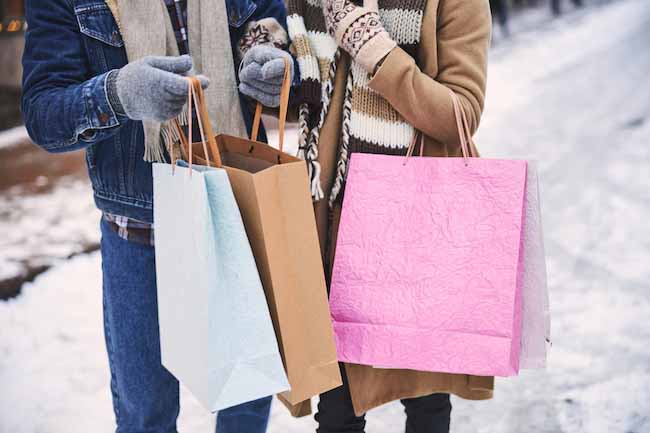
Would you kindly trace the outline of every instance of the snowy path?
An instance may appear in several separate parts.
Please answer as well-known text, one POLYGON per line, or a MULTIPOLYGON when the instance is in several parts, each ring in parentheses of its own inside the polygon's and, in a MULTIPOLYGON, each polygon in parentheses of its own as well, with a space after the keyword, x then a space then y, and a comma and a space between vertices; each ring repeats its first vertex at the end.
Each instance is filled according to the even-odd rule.
MULTIPOLYGON (((650 210, 650 51, 650 3, 646 0, 625 0, 584 13, 575 13, 497 47, 492 53, 487 111, 477 140, 485 156, 521 157, 539 160, 541 175, 552 306, 554 343, 548 372, 526 373, 517 379, 499 380, 495 399, 486 403, 454 400, 453 431, 457 433, 650 433, 650 282, 650 226, 644 220, 650 210)), ((101 330, 100 261, 96 253, 59 265, 26 286, 20 297, 0 305, 0 433, 108 433, 113 431, 106 360, 101 330)), ((368 433, 403 432, 402 408, 395 403, 369 413, 368 433)), ((211 431, 211 418, 188 394, 184 393, 180 432, 195 433, 211 431)), ((269 432, 290 433, 313 431, 312 419, 291 420, 282 407, 275 405, 269 432)))
POLYGON ((24 281, 32 278, 57 263, 79 253, 97 250, 99 243, 98 223, 101 214, 95 207, 90 186, 86 180, 73 175, 51 179, 46 176, 41 176, 33 183, 14 186, 0 193, 0 298, 9 294, 14 294, 24 281), (34 188, 42 188, 46 192, 34 193, 34 188))
POLYGON ((0 300, 17 293, 23 284, 50 267, 73 255, 97 249, 99 240, 98 225, 99 213, 95 207, 86 172, 84 152, 49 154, 32 143, 22 126, 0 132, 0 300))
POLYGON ((650 227, 644 222, 650 208, 650 80, 650 3, 641 0, 616 3, 587 16, 577 14, 553 25, 553 34, 531 34, 506 52, 494 52, 490 75, 486 116, 477 140, 486 156, 506 155, 537 159, 540 163, 553 322, 553 346, 548 374, 528 373, 519 380, 499 380, 496 399, 484 404, 457 402, 455 416, 457 432, 574 432, 597 433, 650 432, 650 325, 647 320, 650 310, 650 227), (568 24, 573 30, 559 30, 568 24))

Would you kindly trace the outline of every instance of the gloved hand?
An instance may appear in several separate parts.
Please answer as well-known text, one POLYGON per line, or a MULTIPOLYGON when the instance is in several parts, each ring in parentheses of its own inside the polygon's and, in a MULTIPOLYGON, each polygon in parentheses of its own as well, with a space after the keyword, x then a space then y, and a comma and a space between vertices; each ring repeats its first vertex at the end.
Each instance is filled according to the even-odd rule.
POLYGON ((323 0, 325 15, 326 26, 330 35, 334 37, 337 43, 341 47, 369 73, 374 73, 378 64, 397 44, 391 38, 383 26, 376 8, 376 2, 370 7, 364 7, 356 6, 351 0, 323 0))
POLYGON ((270 107, 278 107, 280 103, 280 95, 285 69, 285 59, 289 59, 290 71, 290 79, 293 80, 293 60, 290 54, 282 50, 269 45, 257 45, 248 50, 244 56, 240 67, 239 76, 240 83, 239 90, 244 94, 260 102, 265 106, 270 107))
MULTIPOLYGON (((107 79, 107 91, 111 105, 117 113, 125 115, 134 120, 152 120, 161 122, 174 118, 180 114, 187 100, 188 92, 188 82, 184 77, 192 74, 192 60, 190 56, 185 55, 177 57, 148 56, 132 62, 120 69, 111 72, 107 79)), ((209 80, 204 76, 198 76, 204 89, 209 85, 209 80)))

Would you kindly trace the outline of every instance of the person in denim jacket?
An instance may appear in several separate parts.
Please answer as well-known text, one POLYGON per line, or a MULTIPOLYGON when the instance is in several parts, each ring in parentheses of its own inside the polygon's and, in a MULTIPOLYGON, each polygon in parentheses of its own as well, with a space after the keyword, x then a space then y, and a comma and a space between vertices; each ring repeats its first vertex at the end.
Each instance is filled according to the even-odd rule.
MULTIPOLYGON (((191 28, 192 19, 188 24, 188 9, 195 5, 223 10, 224 26, 201 26, 201 32, 215 32, 201 36, 223 40, 234 59, 230 63, 233 78, 238 65, 246 56, 259 64, 260 78, 264 78, 263 92, 257 95, 255 89, 247 89, 247 93, 272 105, 279 100, 279 87, 274 84, 282 74, 275 70, 288 54, 280 49, 287 43, 285 7, 281 0, 224 0, 173 0, 146 0, 151 8, 151 21, 134 31, 171 33, 175 55, 149 56, 131 60, 125 43, 127 18, 120 6, 138 8, 146 14, 145 0, 28 0, 25 4, 28 27, 23 62, 24 67, 22 110, 27 129, 34 142, 49 152, 65 152, 85 149, 87 165, 96 204, 101 211, 104 328, 111 375, 111 388, 118 433, 174 433, 179 412, 179 383, 161 364, 157 308, 153 221, 152 152, 146 149, 148 127, 171 119, 181 114, 187 93, 186 75, 193 74, 191 28), (161 28, 149 28, 158 16, 161 28), (227 26, 231 40, 224 39, 227 26)), ((217 431, 223 433, 261 433, 266 430, 271 401, 269 397, 221 411, 217 418, 217 431)), ((250 106, 237 91, 235 78, 231 87, 242 112, 228 114, 250 131, 252 118, 250 106)), ((211 53, 201 52, 201 63, 219 64, 219 59, 209 59, 211 53)), ((219 77, 201 77, 203 87, 219 77)), ((201 21, 210 16, 201 12, 201 21)), ((169 160, 164 150, 159 156, 169 160)))

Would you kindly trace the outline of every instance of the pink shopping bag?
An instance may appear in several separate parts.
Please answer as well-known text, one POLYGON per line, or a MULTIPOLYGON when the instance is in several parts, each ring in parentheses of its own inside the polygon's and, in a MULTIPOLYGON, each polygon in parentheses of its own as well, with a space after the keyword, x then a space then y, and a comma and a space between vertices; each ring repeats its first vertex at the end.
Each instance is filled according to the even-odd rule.
POLYGON ((469 158, 468 144, 472 140, 456 98, 453 98, 464 158, 401 157, 370 154, 353 154, 350 161, 331 284, 330 303, 339 360, 344 362, 394 368, 487 376, 510 376, 518 373, 521 342, 521 289, 523 270, 522 236, 527 168, 527 161, 469 158))

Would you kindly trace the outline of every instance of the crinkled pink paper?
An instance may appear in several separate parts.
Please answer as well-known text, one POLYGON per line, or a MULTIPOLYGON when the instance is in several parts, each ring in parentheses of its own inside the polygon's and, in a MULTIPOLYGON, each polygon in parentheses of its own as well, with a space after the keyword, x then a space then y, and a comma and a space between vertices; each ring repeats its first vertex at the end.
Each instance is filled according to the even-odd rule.
POLYGON ((339 360, 352 363, 427 371, 484 375, 510 376, 518 373, 521 325, 521 301, 518 286, 521 282, 519 277, 526 170, 526 161, 469 158, 467 167, 461 158, 406 158, 383 155, 355 154, 351 157, 332 279, 330 300, 339 360))

